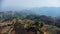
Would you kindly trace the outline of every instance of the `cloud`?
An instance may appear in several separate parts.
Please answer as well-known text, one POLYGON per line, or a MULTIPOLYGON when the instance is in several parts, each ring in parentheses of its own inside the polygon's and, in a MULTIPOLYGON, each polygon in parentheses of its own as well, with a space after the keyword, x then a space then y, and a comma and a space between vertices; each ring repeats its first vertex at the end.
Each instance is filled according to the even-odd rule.
POLYGON ((60 0, 6 0, 2 1, 2 7, 6 7, 8 6, 12 7, 10 6, 14 7, 12 6, 17 7, 26 7, 24 8, 31 7, 47 7, 45 6, 50 7, 60 7, 60 0))

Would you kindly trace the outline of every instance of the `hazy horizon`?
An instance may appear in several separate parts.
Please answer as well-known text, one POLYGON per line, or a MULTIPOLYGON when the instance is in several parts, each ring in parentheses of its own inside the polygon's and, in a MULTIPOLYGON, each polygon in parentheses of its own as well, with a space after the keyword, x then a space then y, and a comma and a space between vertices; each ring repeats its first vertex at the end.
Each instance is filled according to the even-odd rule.
POLYGON ((33 9, 35 10, 31 11, 38 14, 44 14, 48 15, 57 16, 58 15, 59 17, 60 11, 60 0, 2 0, 0 1, 1 5, 1 10, 4 11, 19 11, 25 9, 30 9, 28 10, 33 9))
POLYGON ((2 0, 1 3, 2 1, 1 8, 2 6, 2 10, 15 10, 20 9, 18 10, 22 9, 26 9, 38 7, 60 7, 60 0, 2 0))

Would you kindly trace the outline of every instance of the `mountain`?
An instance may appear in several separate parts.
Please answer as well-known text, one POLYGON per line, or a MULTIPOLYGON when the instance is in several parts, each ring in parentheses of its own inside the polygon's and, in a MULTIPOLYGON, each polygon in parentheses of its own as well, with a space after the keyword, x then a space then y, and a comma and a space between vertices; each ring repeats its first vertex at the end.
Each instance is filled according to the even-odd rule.
POLYGON ((30 10, 24 9, 25 10, 17 11, 15 13, 16 18, 17 17, 24 18, 28 15, 31 15, 36 14, 30 10))
POLYGON ((12 8, 14 7, 10 8, 12 7, 8 7, 4 10, 6 10, 10 11, 8 10, 13 11, 19 11, 21 13, 22 12, 27 13, 31 14, 29 13, 34 13, 38 15, 45 15, 54 17, 59 16, 60 16, 59 13, 60 15, 60 7, 37 7, 26 10, 24 7, 24 10, 21 6, 20 10, 18 7, 12 8))
POLYGON ((42 7, 38 8, 35 8, 29 9, 39 15, 44 15, 56 17, 56 16, 60 16, 59 13, 60 15, 60 7, 42 7))

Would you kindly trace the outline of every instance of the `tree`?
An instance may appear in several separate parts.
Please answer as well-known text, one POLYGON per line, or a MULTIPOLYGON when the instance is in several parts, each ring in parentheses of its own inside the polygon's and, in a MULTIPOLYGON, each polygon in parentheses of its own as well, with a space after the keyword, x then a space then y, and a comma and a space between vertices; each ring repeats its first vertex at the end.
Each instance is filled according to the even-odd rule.
POLYGON ((27 30, 27 31, 31 30, 32 31, 36 33, 34 34, 38 34, 39 31, 39 34, 44 34, 41 30, 41 29, 43 26, 43 22, 39 21, 41 22, 35 22, 34 24, 30 24, 28 29, 27 30))
POLYGON ((36 30, 37 28, 36 32, 36 34, 38 30, 40 33, 41 34, 43 34, 42 30, 41 32, 41 28, 43 27, 43 22, 39 21, 41 22, 35 22, 35 25, 34 23, 36 30))

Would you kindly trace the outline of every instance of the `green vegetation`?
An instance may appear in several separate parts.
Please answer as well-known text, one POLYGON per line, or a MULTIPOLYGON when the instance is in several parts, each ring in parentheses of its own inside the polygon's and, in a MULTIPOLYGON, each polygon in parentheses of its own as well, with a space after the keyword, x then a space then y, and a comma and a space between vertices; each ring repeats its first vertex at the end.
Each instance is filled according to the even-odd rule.
POLYGON ((41 29, 43 26, 43 22, 35 22, 35 25, 34 23, 36 30, 37 28, 36 32, 39 31, 41 33, 39 34, 44 34, 41 30, 41 29))
MULTIPOLYGON (((12 21, 12 23, 11 24, 4 25, 2 28, 0 27, 0 30, 3 29, 5 27, 11 26, 11 28, 17 29, 18 28, 18 31, 20 29, 21 26, 23 27, 24 25, 26 25, 26 28, 27 30, 31 30, 35 32, 35 34, 38 34, 38 31, 40 34, 44 34, 44 32, 49 32, 50 34, 56 34, 56 30, 54 29, 54 27, 52 28, 52 27, 50 28, 47 26, 47 27, 44 27, 44 30, 42 30, 44 25, 52 25, 52 26, 57 26, 57 27, 60 27, 60 20, 59 20, 55 18, 55 22, 54 22, 54 18, 48 16, 42 15, 40 17, 39 15, 27 15, 27 16, 23 17, 20 14, 14 15, 14 17, 10 17, 8 16, 8 18, 7 19, 5 19, 2 21, 2 24, 3 22, 10 21, 11 22, 12 21), (14 23, 13 19, 16 19, 14 23), (19 20, 21 20, 20 22, 19 20), (28 20, 30 20, 29 22, 28 20), (33 23, 32 21, 34 21, 33 23), (23 21, 21 22, 21 21, 23 21), (53 24, 55 24, 53 25, 53 24), (23 26, 22 26, 23 25, 23 26), (44 31, 45 30, 45 31, 44 31)), ((9 32, 5 33, 6 34, 9 32)), ((9 23, 9 22, 7 22, 7 23, 9 23)))

